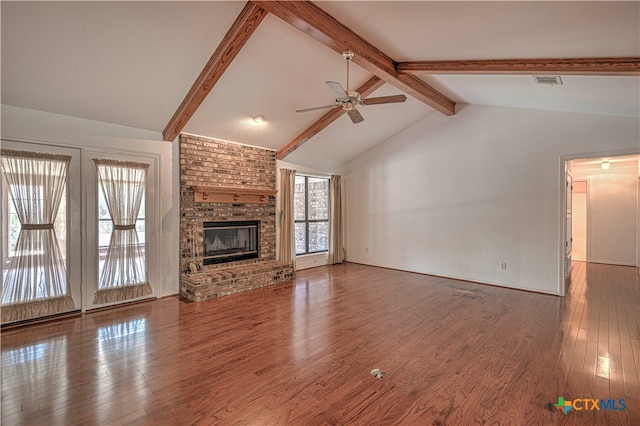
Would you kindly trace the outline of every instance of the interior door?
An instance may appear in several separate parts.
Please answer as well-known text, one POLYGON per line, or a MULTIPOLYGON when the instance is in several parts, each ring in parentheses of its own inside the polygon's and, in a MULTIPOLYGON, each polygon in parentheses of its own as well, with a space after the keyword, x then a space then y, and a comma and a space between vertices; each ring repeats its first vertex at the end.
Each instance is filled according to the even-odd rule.
MULTIPOLYGON (((4 323, 26 320, 54 314, 82 309, 81 286, 81 214, 80 149, 2 140, 3 157, 7 158, 4 153, 13 152, 14 158, 22 158, 26 161, 12 170, 3 171, 2 188, 2 271, 3 289, 2 302, 4 323), (54 224, 35 224, 24 219, 24 213, 14 195, 25 194, 23 200, 36 196, 45 203, 51 193, 43 176, 60 175, 62 169, 53 169, 44 165, 48 161, 63 161, 59 158, 69 159, 64 186, 54 224), (29 231, 33 232, 37 229, 51 231, 52 238, 50 248, 56 246, 55 253, 59 250, 61 261, 52 260, 51 251, 42 251, 42 233, 34 234, 31 244, 27 243, 25 236, 29 231), (57 284, 65 295, 65 303, 57 303, 52 290, 53 275, 63 278, 57 284), (57 274, 52 274, 50 269, 41 265, 55 263, 57 274), (16 311, 10 317, 4 314, 10 311, 16 311), (18 262, 16 258, 23 258, 25 262, 18 262), (70 304, 67 296, 72 297, 70 304), (7 174, 14 175, 10 179, 7 174)), ((33 209, 36 202, 25 202, 33 209)))

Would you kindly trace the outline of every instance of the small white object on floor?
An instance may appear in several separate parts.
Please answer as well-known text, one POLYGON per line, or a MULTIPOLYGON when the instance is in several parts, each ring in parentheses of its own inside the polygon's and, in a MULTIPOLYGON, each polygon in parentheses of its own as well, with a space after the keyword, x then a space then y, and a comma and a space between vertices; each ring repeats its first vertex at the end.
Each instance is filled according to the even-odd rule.
POLYGON ((386 373, 383 371, 379 369, 374 369, 371 371, 371 375, 378 379, 381 379, 385 377, 386 373))

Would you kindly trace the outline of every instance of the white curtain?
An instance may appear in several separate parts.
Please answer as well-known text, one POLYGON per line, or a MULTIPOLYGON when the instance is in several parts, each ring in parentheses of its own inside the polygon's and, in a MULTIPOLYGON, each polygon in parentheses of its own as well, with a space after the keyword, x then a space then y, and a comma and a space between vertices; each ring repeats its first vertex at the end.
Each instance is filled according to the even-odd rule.
POLYGON ((21 151, 2 150, 2 168, 21 227, 17 239, 14 256, 12 256, 3 281, 2 296, 2 323, 10 322, 68 311, 76 309, 68 285, 65 263, 59 246, 54 224, 66 185, 68 168, 71 157, 62 155, 46 154, 21 151))
POLYGON ((342 238, 343 234, 341 188, 341 176, 337 175, 332 175, 330 178, 330 200, 329 243, 329 262, 332 264, 342 263, 344 260, 343 243, 342 238))
POLYGON ((280 232, 278 258, 280 261, 292 264, 295 271, 295 252, 294 229, 294 203, 295 181, 296 170, 280 169, 280 218, 280 232))
POLYGON ((99 277, 98 286, 93 303, 98 304, 122 301, 147 295, 152 293, 152 289, 147 280, 146 259, 138 238, 136 223, 145 191, 148 164, 107 160, 94 159, 97 171, 98 181, 103 191, 113 227, 104 265, 99 277))

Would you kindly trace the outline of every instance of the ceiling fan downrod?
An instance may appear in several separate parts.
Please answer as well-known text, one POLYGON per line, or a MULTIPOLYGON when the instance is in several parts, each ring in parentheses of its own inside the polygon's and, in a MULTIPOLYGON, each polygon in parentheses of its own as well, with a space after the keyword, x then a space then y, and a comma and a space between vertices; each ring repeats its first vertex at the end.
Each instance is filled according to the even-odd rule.
POLYGON ((346 60, 347 64, 347 69, 346 88, 346 92, 349 93, 349 80, 350 62, 353 57, 354 57, 354 53, 353 52, 349 50, 345 50, 342 55, 342 57, 346 60))

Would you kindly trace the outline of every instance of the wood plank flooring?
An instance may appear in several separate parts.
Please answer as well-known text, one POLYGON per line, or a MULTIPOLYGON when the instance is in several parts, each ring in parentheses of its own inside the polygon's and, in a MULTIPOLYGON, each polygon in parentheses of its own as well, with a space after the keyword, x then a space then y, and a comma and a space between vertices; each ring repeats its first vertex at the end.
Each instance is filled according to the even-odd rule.
POLYGON ((430 425, 508 424, 513 425, 640 425, 640 277, 636 268, 577 263, 567 296, 563 298, 353 264, 348 264, 297 271, 296 282, 193 304, 171 298, 1 332, 2 359, 1 425, 175 425, 179 424, 220 425, 430 425), (625 399, 625 410, 571 410, 565 415, 553 406, 561 395, 567 402, 579 399, 625 399), (369 372, 378 367, 388 374, 377 380, 369 372))

